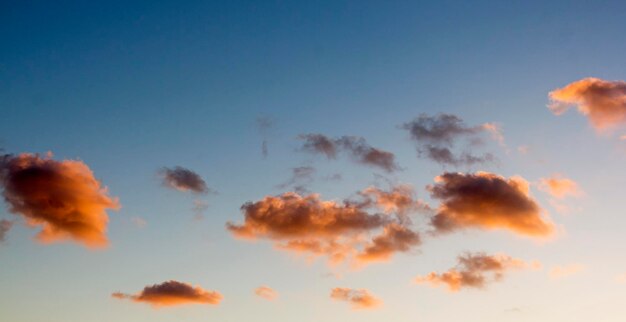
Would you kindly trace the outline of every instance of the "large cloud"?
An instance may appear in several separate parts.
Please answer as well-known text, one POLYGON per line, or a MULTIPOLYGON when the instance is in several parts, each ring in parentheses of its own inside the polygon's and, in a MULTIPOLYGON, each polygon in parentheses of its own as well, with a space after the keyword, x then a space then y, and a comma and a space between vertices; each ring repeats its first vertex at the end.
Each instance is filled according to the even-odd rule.
MULTIPOLYGON (((410 223, 404 212, 419 208, 410 204, 411 202, 401 198, 393 205, 394 199, 389 196, 394 194, 395 189, 390 192, 370 188, 360 193, 361 201, 346 200, 341 203, 334 201, 324 201, 316 194, 302 196, 294 192, 289 192, 276 196, 268 196, 257 202, 249 202, 243 205, 244 223, 239 225, 228 222, 227 227, 236 237, 250 239, 267 239, 273 241, 278 249, 313 255, 326 255, 331 263, 338 263, 355 260, 360 263, 389 260, 396 252, 406 252, 420 244, 420 236, 409 227, 410 223), (382 208, 383 213, 371 212, 382 208)), ((418 204, 419 200, 412 203, 418 204)))
POLYGON ((481 253, 473 254, 469 253, 458 257, 458 264, 454 267, 445 272, 441 273, 432 272, 425 276, 418 276, 415 280, 416 283, 421 284, 427 283, 434 286, 445 285, 450 291, 455 292, 463 288, 484 288, 488 283, 501 280, 505 272, 512 269, 518 269, 536 266, 539 264, 528 264, 521 260, 513 258, 509 256, 500 254, 491 256, 481 253))
POLYGON ((454 152, 453 148, 458 140, 464 139, 471 145, 480 145, 483 141, 483 134, 488 134, 502 145, 504 144, 504 138, 499 127, 493 123, 487 123, 476 126, 467 126, 462 119, 455 115, 446 113, 433 116, 422 114, 410 122, 403 124, 402 128, 408 130, 412 139, 416 142, 419 156, 427 158, 442 165, 461 166, 469 166, 482 163, 495 161, 495 157, 491 154, 487 153, 480 155, 474 155, 467 151, 461 152, 454 152))
POLYGON ((349 302, 353 309, 357 310, 362 309, 372 309, 378 307, 382 305, 382 301, 371 294, 368 290, 364 289, 338 288, 333 288, 331 291, 330 297, 335 300, 349 302))
POLYGON ((586 78, 569 84, 562 88, 557 89, 549 93, 549 97, 551 102, 548 106, 551 111, 557 115, 564 114, 571 106, 577 106, 579 112, 588 117, 590 122, 596 129, 600 130, 612 127, 621 124, 626 124, 626 82, 622 81, 608 81, 596 78, 586 78))
POLYGON ((388 172, 392 172, 400 169, 396 162, 394 154, 371 146, 362 137, 350 136, 343 136, 335 139, 327 137, 321 134, 305 134, 298 137, 304 141, 302 149, 309 152, 322 154, 326 155, 329 159, 335 159, 339 151, 344 151, 349 154, 352 159, 359 163, 380 168, 388 172))
POLYGON ((147 286, 140 292, 136 294, 128 294, 117 292, 112 294, 113 298, 124 299, 129 299, 136 302, 142 302, 150 304, 154 307, 171 306, 190 304, 195 304, 216 305, 220 303, 223 297, 219 292, 206 290, 198 286, 195 287, 186 283, 171 280, 160 284, 155 284, 151 286, 147 286))
POLYGON ((8 220, 3 219, 1 220, 0 221, 0 243, 4 242, 6 237, 7 232, 12 228, 13 224, 12 222, 8 220))
POLYGON ((550 235, 553 230, 553 224, 542 216, 542 210, 536 202, 530 195, 528 182, 520 177, 505 178, 495 174, 484 172, 478 172, 473 174, 455 173, 445 173, 435 178, 436 184, 428 187, 433 198, 440 199, 441 203, 435 216, 431 219, 431 223, 438 232, 448 232, 465 228, 492 229, 505 229, 521 235, 536 237, 544 237, 550 235))
POLYGON ((206 183, 202 178, 202 177, 193 171, 179 166, 172 168, 163 167, 159 172, 163 181, 163 185, 183 192, 189 191, 195 193, 206 193, 210 191, 206 183))
POLYGON ((108 218, 106 210, 111 209, 117 210, 120 206, 118 200, 108 196, 107 188, 101 186, 100 182, 94 178, 92 171, 83 162, 75 160, 54 161, 50 155, 43 157, 32 154, 21 154, 16 156, 12 155, 5 155, 0 162, 0 183, 4 189, 3 195, 10 212, 22 216, 30 226, 40 226, 42 229, 36 237, 42 242, 47 243, 68 239, 72 239, 89 247, 100 247, 108 244, 106 233, 108 218))

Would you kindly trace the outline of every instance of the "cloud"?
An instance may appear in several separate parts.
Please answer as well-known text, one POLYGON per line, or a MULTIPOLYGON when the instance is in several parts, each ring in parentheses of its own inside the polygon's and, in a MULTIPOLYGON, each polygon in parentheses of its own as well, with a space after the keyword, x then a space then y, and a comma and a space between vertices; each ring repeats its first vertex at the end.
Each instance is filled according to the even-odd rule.
POLYGON ((341 202, 321 200, 319 195, 313 194, 302 196, 294 192, 289 192, 276 196, 267 196, 258 202, 247 202, 241 207, 244 217, 244 224, 227 223, 227 229, 236 237, 246 239, 266 239, 274 242, 275 248, 312 256, 326 256, 331 264, 338 264, 345 261, 360 264, 389 260, 396 252, 407 252, 420 244, 419 234, 409 229, 410 222, 405 215, 416 201, 390 198, 395 192, 380 191, 369 188, 359 194, 363 200, 345 200, 341 202), (385 213, 369 212, 370 209, 383 209, 385 213))
POLYGON ((262 298, 269 300, 273 300, 277 298, 278 297, 278 293, 274 290, 271 288, 267 286, 261 286, 257 288, 256 288, 254 292, 256 295, 262 298))
POLYGON ((538 185, 539 189, 549 194, 553 197, 561 199, 570 196, 574 196, 574 197, 582 195, 582 191, 577 183, 571 179, 565 177, 560 174, 555 174, 550 177, 546 178, 541 178, 538 185))
POLYGON ((479 145, 483 143, 482 135, 487 134, 501 145, 504 146, 504 138, 500 126, 495 123, 487 123, 476 126, 467 126, 462 119, 455 115, 451 114, 439 114, 435 116, 430 116, 426 114, 421 114, 417 118, 410 122, 403 124, 402 128, 409 131, 411 137, 417 145, 418 155, 429 159, 442 165, 461 166, 468 166, 495 161, 495 157, 491 153, 486 153, 482 155, 474 155, 466 151, 458 153, 452 150, 458 140, 464 139, 470 145, 479 145))
POLYGON ((165 167, 158 172, 162 178, 164 186, 185 192, 189 191, 195 193, 207 193, 211 191, 202 177, 193 171, 179 166, 177 166, 173 169, 165 167))
POLYGON ((536 237, 547 237, 553 232, 553 224, 542 216, 542 210, 529 193, 529 185, 527 181, 520 177, 505 178, 498 175, 486 172, 478 172, 473 174, 453 173, 445 173, 435 178, 435 185, 427 187, 433 198, 442 200, 435 216, 431 218, 431 223, 437 232, 444 233, 467 228, 475 228, 488 230, 497 229, 505 229, 521 235, 536 237))
POLYGON ((382 305, 382 301, 371 294, 368 290, 364 289, 338 288, 332 288, 330 296, 333 300, 349 302, 353 310, 368 309, 373 309, 382 305))
POLYGON ((135 302, 141 302, 149 304, 155 307, 172 306, 190 304, 216 305, 220 303, 223 297, 219 292, 206 290, 198 286, 194 287, 186 283, 171 280, 160 284, 155 284, 151 286, 147 286, 140 292, 136 294, 128 294, 117 292, 112 294, 112 297, 120 299, 129 299, 135 302))
POLYGON ((419 284, 429 284, 433 286, 445 285, 449 291, 456 292, 464 288, 484 288, 488 283, 500 281, 504 276, 505 272, 512 269, 519 269, 532 267, 536 267, 538 263, 528 264, 523 261, 503 254, 491 255, 487 255, 483 253, 468 253, 458 257, 458 262, 456 266, 443 273, 432 272, 425 276, 420 276, 416 277, 415 282, 419 284))
POLYGON ((277 188, 283 189, 288 187, 293 186, 296 191, 300 193, 304 193, 307 191, 306 186, 313 182, 316 171, 315 167, 307 166, 303 166, 297 167, 291 169, 292 173, 289 179, 283 183, 277 185, 277 188))
POLYGON ((608 81, 596 78, 585 78, 569 84, 562 88, 557 89, 549 93, 550 103, 547 107, 556 115, 560 115, 564 113, 573 106, 577 106, 578 111, 583 115, 587 116, 592 126, 598 130, 602 130, 622 124, 626 124, 626 82, 622 81, 608 81))
POLYGON ((13 225, 13 222, 3 219, 1 220, 0 221, 0 243, 4 242, 6 237, 6 235, 13 225))
POLYGON ((353 136, 343 136, 339 138, 332 139, 320 134, 303 134, 298 137, 304 141, 302 149, 312 153, 324 154, 328 159, 336 159, 338 152, 343 151, 349 154, 351 158, 357 162, 362 164, 380 168, 388 172, 396 171, 400 169, 396 162, 394 153, 375 148, 369 145, 364 138, 353 136))
POLYGON ((572 264, 561 266, 555 266, 551 268, 549 272, 549 276, 554 279, 558 279, 567 277, 578 274, 584 270, 584 266, 580 264, 574 263, 576 264, 572 264))
POLYGON ((102 247, 108 244, 106 233, 108 221, 107 209, 117 210, 121 207, 117 199, 109 197, 107 188, 102 186, 87 165, 80 161, 74 160, 54 161, 51 154, 43 158, 38 155, 25 153, 16 156, 12 155, 6 155, 0 158, 0 183, 4 190, 3 195, 10 212, 23 217, 29 226, 40 226, 41 230, 36 237, 40 242, 49 243, 70 239, 89 247, 102 247))
POLYGON ((267 117, 259 116, 256 120, 256 125, 258 130, 263 138, 261 148, 262 155, 265 159, 267 157, 269 152, 268 149, 268 140, 267 138, 269 130, 272 128, 274 123, 273 120, 267 117))

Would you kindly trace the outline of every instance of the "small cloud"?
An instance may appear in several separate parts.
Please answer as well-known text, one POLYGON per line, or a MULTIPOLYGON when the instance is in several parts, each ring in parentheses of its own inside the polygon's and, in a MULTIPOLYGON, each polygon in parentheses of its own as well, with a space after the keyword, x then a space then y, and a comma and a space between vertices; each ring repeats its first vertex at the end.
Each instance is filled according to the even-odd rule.
POLYGON ((256 295, 267 300, 273 300, 277 298, 278 297, 278 293, 274 290, 271 288, 267 286, 261 286, 257 288, 256 288, 254 292, 256 295))
POLYGON ((553 197, 560 199, 570 196, 576 197, 582 195, 583 193, 578 184, 574 180, 567 178, 560 174, 555 174, 550 177, 545 178, 541 178, 538 185, 538 189, 549 194, 553 197))
POLYGON ((137 302, 141 302, 149 304, 154 307, 175 306, 189 304, 193 304, 216 305, 220 303, 223 298, 221 294, 215 291, 209 291, 197 286, 195 287, 188 284, 171 280, 163 283, 145 287, 142 291, 136 294, 128 294, 117 292, 112 294, 112 297, 119 299, 128 299, 137 302))
POLYGON ((181 191, 185 192, 189 191, 195 193, 207 193, 211 191, 202 177, 193 171, 179 166, 177 166, 173 169, 165 167, 160 170, 159 174, 162 178, 164 186, 181 191))
POLYGON ((333 288, 330 297, 335 300, 339 301, 343 301, 347 302, 351 304, 352 309, 356 310, 367 309, 373 309, 378 307, 382 305, 382 301, 371 294, 368 290, 364 289, 338 288, 333 288))
POLYGON ((574 263, 576 264, 572 264, 561 266, 555 266, 551 268, 549 272, 549 276, 554 279, 559 279, 569 277, 580 273, 584 270, 584 266, 581 264, 574 263))

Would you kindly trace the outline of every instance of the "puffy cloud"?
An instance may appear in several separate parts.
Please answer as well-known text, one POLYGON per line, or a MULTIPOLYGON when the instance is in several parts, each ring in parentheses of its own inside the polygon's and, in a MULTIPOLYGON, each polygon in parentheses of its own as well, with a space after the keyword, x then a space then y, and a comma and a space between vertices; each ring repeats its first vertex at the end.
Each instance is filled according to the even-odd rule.
POLYGON ((584 266, 580 264, 576 263, 575 264, 571 264, 562 266, 555 266, 550 269, 549 274, 550 278, 558 279, 567 277, 578 274, 584 270, 584 266))
POLYGON ((349 302, 353 309, 357 310, 362 309, 372 309, 378 307, 382 305, 382 301, 371 294, 368 290, 364 289, 338 288, 333 288, 331 292, 330 297, 335 300, 349 302))
POLYGON ((108 222, 107 209, 117 210, 120 206, 117 198, 109 197, 107 188, 100 185, 87 165, 77 160, 69 160, 57 161, 53 160, 51 154, 45 157, 33 154, 21 154, 16 156, 12 155, 4 155, 0 161, 0 183, 4 189, 3 194, 5 200, 9 207, 9 211, 24 218, 29 226, 40 226, 41 230, 37 236, 38 240, 44 243, 49 243, 67 239, 73 240, 89 247, 100 247, 108 245, 106 230, 108 222))
POLYGON ((563 198, 569 196, 578 196, 582 195, 582 191, 579 186, 574 180, 564 177, 559 174, 554 174, 553 176, 546 178, 540 178, 538 188, 556 198, 563 198))
POLYGON ((549 97, 551 101, 548 107, 555 115, 560 115, 567 111, 571 106, 577 106, 578 111, 589 118, 589 120, 594 127, 599 130, 606 129, 617 125, 626 123, 626 82, 622 81, 608 81, 596 78, 585 78, 569 84, 562 88, 557 89, 549 93, 549 97))
POLYGON ((395 190, 388 192, 370 188, 360 196, 366 196, 364 200, 356 201, 347 200, 343 202, 321 200, 318 194, 302 196, 294 192, 289 192, 276 196, 267 196, 258 202, 249 202, 243 205, 244 224, 227 223, 227 227, 235 237, 247 239, 267 239, 273 241, 276 248, 315 256, 327 256, 330 263, 336 264, 346 261, 363 264, 371 262, 389 260, 396 252, 406 252, 420 244, 419 234, 409 228, 410 222, 405 215, 416 201, 391 198, 395 190), (385 213, 370 213, 369 209, 383 209, 385 213))
POLYGON ((419 284, 430 284, 434 286, 445 285, 449 291, 456 292, 464 288, 484 288, 488 283, 499 281, 503 278, 505 272, 512 269, 518 269, 532 267, 537 267, 537 263, 528 264, 523 261, 506 255, 498 254, 493 256, 482 253, 471 254, 471 252, 458 257, 458 262, 456 266, 443 273, 432 272, 425 276, 418 276, 414 281, 419 284))
POLYGON ((305 134, 298 137, 304 141, 302 149, 309 152, 322 154, 326 155, 328 159, 335 159, 339 151, 344 151, 348 153, 352 159, 359 163, 380 168, 388 172, 396 171, 400 169, 396 162, 394 153, 375 148, 369 145, 364 138, 353 136, 343 136, 339 138, 332 139, 321 134, 305 134))
POLYGON ((112 297, 120 299, 129 299, 135 302, 142 302, 147 303, 155 307, 172 306, 190 304, 195 304, 216 305, 220 303, 223 297, 219 292, 206 290, 198 286, 195 287, 186 283, 171 280, 163 283, 145 287, 142 291, 136 294, 128 294, 117 292, 112 294, 112 297))
POLYGON ((495 174, 484 172, 478 172, 473 174, 453 173, 445 173, 435 178, 436 184, 428 187, 432 197, 442 201, 435 216, 431 218, 431 223, 437 231, 443 233, 465 228, 494 229, 506 229, 518 234, 537 237, 544 237, 550 235, 553 231, 553 224, 542 216, 542 210, 529 193, 529 185, 527 181, 520 177, 505 178, 495 174))
POLYGON ((267 286, 261 286, 257 288, 256 288, 254 292, 256 295, 262 298, 269 300, 273 300, 277 298, 278 297, 278 293, 274 290, 271 288, 267 286))
POLYGON ((177 166, 173 169, 165 167, 158 171, 162 178, 164 186, 185 192, 188 191, 195 193, 206 193, 210 191, 206 183, 202 178, 202 177, 193 171, 179 166, 177 166))
POLYGON ((402 125, 403 128, 409 131, 412 139, 416 142, 419 156, 425 157, 442 165, 463 166, 469 166, 482 163, 495 161, 495 157, 491 153, 486 153, 482 155, 474 155, 468 152, 464 152, 456 153, 452 150, 458 140, 463 139, 467 140, 470 145, 479 145, 483 142, 482 135, 487 134, 502 145, 504 145, 504 138, 500 127, 494 123, 486 123, 482 125, 474 126, 467 126, 462 119, 455 115, 446 113, 433 116, 422 114, 412 121, 402 125))
POLYGON ((13 224, 12 222, 8 220, 3 219, 1 220, 0 221, 0 243, 1 243, 5 241, 6 235, 11 228, 12 228, 13 224))

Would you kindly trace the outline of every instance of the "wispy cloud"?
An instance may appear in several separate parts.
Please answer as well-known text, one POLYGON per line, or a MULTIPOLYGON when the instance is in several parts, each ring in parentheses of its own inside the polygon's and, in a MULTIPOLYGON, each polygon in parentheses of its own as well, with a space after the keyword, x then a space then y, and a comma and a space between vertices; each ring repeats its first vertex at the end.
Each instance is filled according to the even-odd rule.
POLYGON ((278 297, 278 293, 273 289, 267 286, 260 286, 254 290, 254 293, 258 296, 264 299, 269 300, 274 300, 278 297))
POLYGON ((117 292, 112 294, 112 297, 120 299, 129 299, 135 302, 141 302, 149 304, 154 307, 175 306, 189 304, 193 304, 216 305, 220 303, 223 298, 221 294, 215 291, 209 291, 197 286, 195 287, 189 284, 171 280, 160 284, 155 284, 151 286, 147 286, 140 292, 136 294, 128 294, 117 292))
POLYGON ((331 290, 331 293, 330 297, 335 300, 347 302, 351 304, 352 309, 356 310, 365 309, 373 309, 379 307, 383 304, 381 300, 372 295, 368 290, 364 289, 360 289, 342 288, 338 287, 331 290))
POLYGON ((164 167, 158 171, 159 175, 161 176, 163 185, 170 188, 185 192, 202 193, 207 193, 211 191, 202 177, 192 170, 177 166, 173 168, 164 167))

